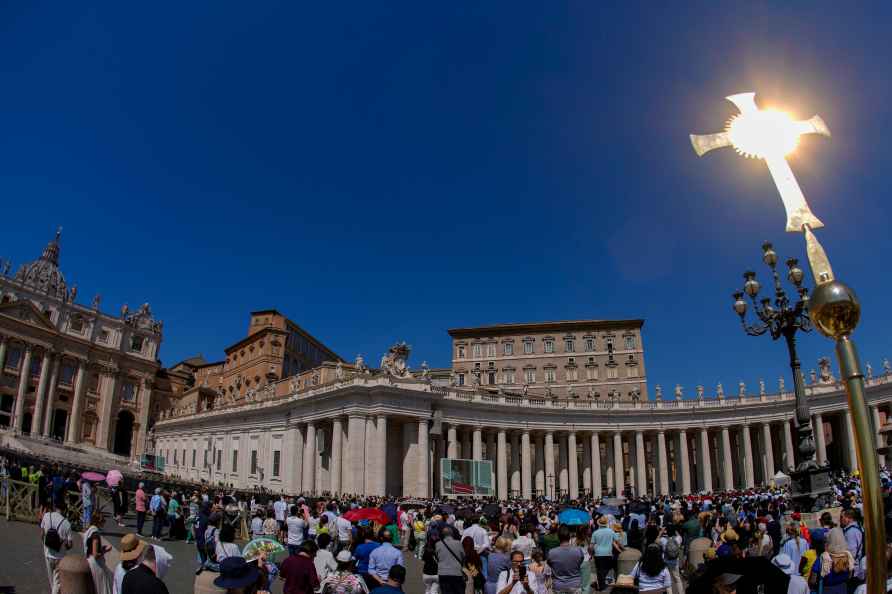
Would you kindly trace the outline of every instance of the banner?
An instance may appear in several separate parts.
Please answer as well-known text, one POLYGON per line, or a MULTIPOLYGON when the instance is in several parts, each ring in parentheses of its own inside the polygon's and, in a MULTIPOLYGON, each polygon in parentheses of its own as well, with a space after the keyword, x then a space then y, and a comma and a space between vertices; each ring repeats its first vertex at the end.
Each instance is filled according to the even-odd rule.
POLYGON ((494 494, 493 483, 493 462, 486 460, 473 460, 441 458, 441 496, 473 496, 488 497, 494 494))

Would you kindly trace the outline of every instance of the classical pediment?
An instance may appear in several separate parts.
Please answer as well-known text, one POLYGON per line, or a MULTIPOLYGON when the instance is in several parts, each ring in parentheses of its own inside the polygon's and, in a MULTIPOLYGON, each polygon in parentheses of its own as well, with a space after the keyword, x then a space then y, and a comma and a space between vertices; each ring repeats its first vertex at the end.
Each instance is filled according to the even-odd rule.
POLYGON ((55 327, 46 315, 42 312, 29 300, 21 300, 13 302, 0 304, 0 316, 4 316, 16 319, 29 324, 45 329, 55 331, 55 327))

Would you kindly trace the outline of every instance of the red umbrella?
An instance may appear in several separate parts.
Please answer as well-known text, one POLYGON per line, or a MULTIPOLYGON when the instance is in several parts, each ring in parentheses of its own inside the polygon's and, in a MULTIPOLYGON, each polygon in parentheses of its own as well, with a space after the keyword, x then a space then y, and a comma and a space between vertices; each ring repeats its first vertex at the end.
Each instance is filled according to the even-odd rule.
POLYGON ((91 471, 86 472, 82 473, 81 478, 88 481, 95 482, 100 482, 105 480, 106 476, 100 473, 91 471))
POLYGON ((369 520, 376 523, 384 525, 389 524, 389 518, 387 514, 381 510, 376 508, 360 508, 362 509, 351 510, 342 515, 343 517, 351 522, 363 520, 369 520))

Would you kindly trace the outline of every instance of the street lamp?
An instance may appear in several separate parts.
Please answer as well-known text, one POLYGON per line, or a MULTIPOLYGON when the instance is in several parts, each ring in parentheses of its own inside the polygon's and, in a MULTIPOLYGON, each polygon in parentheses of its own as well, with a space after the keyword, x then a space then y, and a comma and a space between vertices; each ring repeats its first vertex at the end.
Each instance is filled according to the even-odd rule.
POLYGON ((740 114, 732 118, 723 132, 705 135, 691 135, 691 142, 698 155, 723 147, 733 147, 742 155, 764 160, 775 183, 787 214, 786 232, 804 233, 808 258, 815 284, 808 306, 811 321, 820 333, 835 341, 840 373, 845 385, 854 428, 856 451, 861 478, 862 506, 865 523, 865 545, 867 564, 867 591, 871 594, 886 593, 885 531, 875 438, 871 429, 863 375, 855 346, 851 336, 860 319, 860 304, 853 290, 835 278, 826 253, 812 231, 825 225, 811 211, 785 157, 795 149, 801 134, 818 134, 829 137, 831 132, 819 116, 797 122, 782 112, 759 109, 755 103, 755 93, 743 93, 726 97, 740 109, 740 114))
POLYGON ((770 268, 773 279, 773 306, 771 297, 758 298, 761 288, 754 271, 745 271, 743 290, 734 293, 733 310, 739 315, 744 331, 751 336, 760 336, 768 333, 773 340, 783 338, 787 347, 792 374, 796 401, 796 423, 798 447, 800 462, 791 475, 794 481, 793 495, 805 511, 818 511, 827 507, 830 490, 830 468, 819 468, 815 460, 815 444, 799 361, 796 349, 796 332, 811 332, 813 323, 809 317, 809 299, 808 290, 803 284, 804 274, 795 257, 786 260, 788 280, 795 286, 797 297, 795 303, 791 300, 783 286, 777 268, 778 256, 770 242, 765 242, 762 247, 764 263, 770 268), (757 320, 752 324, 747 322, 747 296, 750 300, 757 320))

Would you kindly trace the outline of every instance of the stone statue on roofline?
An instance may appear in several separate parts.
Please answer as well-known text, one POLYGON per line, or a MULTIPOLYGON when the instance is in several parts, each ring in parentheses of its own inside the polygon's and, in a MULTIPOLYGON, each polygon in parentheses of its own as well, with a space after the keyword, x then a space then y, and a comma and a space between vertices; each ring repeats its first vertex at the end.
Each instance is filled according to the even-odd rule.
POLYGON ((813 385, 817 383, 817 375, 815 370, 811 369, 809 374, 810 380, 810 384, 813 385))
POLYGON ((382 372, 392 377, 406 377, 409 375, 408 364, 408 360, 410 353, 410 349, 409 345, 402 341, 391 346, 386 354, 382 356, 380 365, 382 372))
POLYGON ((335 373, 337 381, 343 381, 345 378, 345 373, 343 365, 341 361, 338 361, 335 368, 335 373))
POLYGON ((870 362, 866 362, 866 371, 867 379, 869 380, 873 378, 873 370, 872 366, 870 362))
POLYGON ((369 367, 365 364, 363 356, 359 354, 355 357, 354 366, 359 373, 365 374, 369 374, 369 367))
POLYGON ((421 380, 430 380, 430 368, 426 360, 421 362, 421 380))
POLYGON ((830 358, 825 356, 820 358, 818 362, 820 371, 820 382, 823 384, 829 384, 835 381, 832 371, 830 358))
POLYGON ((529 385, 525 382, 522 387, 522 393, 524 397, 528 397, 529 393, 529 385))
POLYGON ((704 386, 700 385, 696 386, 696 399, 701 402, 704 398, 704 386))
MULTIPOLYGON (((655 387, 655 399, 659 401, 662 400, 662 389, 661 385, 657 384, 655 387)), ((590 392, 593 388, 590 387, 590 392)))
POLYGON ((739 383, 738 388, 738 396, 741 400, 742 399, 746 396, 746 386, 745 382, 741 380, 739 383))
POLYGON ((676 400, 681 400, 683 397, 683 389, 681 385, 677 384, 674 390, 674 395, 676 400))
POLYGON ((720 400, 724 400, 724 393, 723 386, 721 382, 719 382, 716 387, 716 394, 718 399, 720 400))
POLYGON ((96 294, 93 299, 92 302, 91 306, 94 311, 99 311, 101 302, 101 296, 100 294, 96 294))
POLYGON ((785 380, 783 376, 782 376, 780 377, 779 378, 778 385, 780 394, 784 394, 786 392, 785 387, 785 380))
POLYGON ((759 395, 761 396, 765 396, 766 394, 766 388, 764 379, 760 378, 759 383, 759 395))

